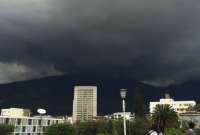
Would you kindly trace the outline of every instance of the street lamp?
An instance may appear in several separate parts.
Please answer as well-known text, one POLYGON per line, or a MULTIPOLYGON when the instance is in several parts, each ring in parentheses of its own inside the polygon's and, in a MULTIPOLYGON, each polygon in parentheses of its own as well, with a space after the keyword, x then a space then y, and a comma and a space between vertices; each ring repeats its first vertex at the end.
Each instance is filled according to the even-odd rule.
POLYGON ((123 112, 124 126, 124 135, 126 135, 126 124, 125 111, 125 100, 127 93, 127 89, 120 89, 120 93, 122 100, 122 106, 123 112))

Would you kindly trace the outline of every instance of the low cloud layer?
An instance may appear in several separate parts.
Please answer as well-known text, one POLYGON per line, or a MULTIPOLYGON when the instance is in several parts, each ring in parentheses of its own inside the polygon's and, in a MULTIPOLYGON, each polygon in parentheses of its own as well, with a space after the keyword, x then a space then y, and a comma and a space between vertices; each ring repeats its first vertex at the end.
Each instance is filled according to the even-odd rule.
MULTIPOLYGON (((20 70, 32 69, 27 72, 15 70, 15 66, 11 65, 9 70, 13 69, 12 74, 8 75, 1 75, 0 80, 1 83, 27 79, 60 73, 66 73, 95 71, 98 73, 113 76, 125 76, 134 78, 149 83, 159 85, 167 85, 173 83, 181 82, 193 79, 200 79, 200 52, 200 41, 199 37, 200 31, 200 19, 199 15, 200 11, 200 2, 195 0, 169 0, 165 1, 157 0, 65 0, 14 0, 10 1, 6 0, 0 0, 0 63, 17 63, 23 67, 17 66, 20 70), (23 74, 23 78, 19 77, 19 74, 23 74), (44 75, 43 70, 46 72, 44 75), (49 66, 54 68, 48 68, 49 66)), ((3 64, 0 68, 0 72, 4 71, 3 64)))
POLYGON ((37 68, 38 67, 31 68, 24 65, 22 65, 15 63, 0 63, 0 83, 8 83, 12 82, 25 80, 34 78, 38 78, 51 75, 58 75, 62 74, 58 71, 57 71, 52 67, 47 67, 45 66, 37 68))

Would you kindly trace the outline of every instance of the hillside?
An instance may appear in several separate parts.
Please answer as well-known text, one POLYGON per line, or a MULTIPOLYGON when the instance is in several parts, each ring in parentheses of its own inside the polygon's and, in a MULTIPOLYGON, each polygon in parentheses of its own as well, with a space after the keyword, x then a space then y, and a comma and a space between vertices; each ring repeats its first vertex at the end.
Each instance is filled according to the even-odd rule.
POLYGON ((98 89, 98 114, 108 114, 114 112, 121 111, 121 101, 119 93, 120 88, 128 88, 127 107, 127 111, 132 111, 132 104, 131 106, 133 91, 135 87, 140 87, 142 93, 145 98, 145 102, 148 109, 148 102, 153 100, 157 100, 164 95, 165 92, 169 92, 176 99, 193 99, 198 100, 200 91, 199 93, 198 89, 200 88, 200 84, 198 81, 194 84, 191 82, 185 83, 180 85, 176 85, 164 88, 158 88, 153 86, 147 85, 132 79, 114 78, 110 77, 106 78, 88 76, 83 78, 84 77, 64 75, 62 76, 57 76, 38 79, 13 83, 0 85, 0 108, 13 107, 23 107, 32 109, 35 114, 35 110, 40 107, 47 109, 48 114, 53 115, 70 115, 72 112, 73 88, 76 85, 97 85, 98 89))

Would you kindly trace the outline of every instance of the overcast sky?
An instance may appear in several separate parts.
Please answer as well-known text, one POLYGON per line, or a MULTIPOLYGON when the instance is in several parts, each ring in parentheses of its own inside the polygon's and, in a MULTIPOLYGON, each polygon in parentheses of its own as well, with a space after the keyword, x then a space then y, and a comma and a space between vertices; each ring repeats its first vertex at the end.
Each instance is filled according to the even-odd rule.
POLYGON ((0 83, 4 83, 35 78, 54 75, 79 73, 91 71, 103 75, 131 77, 138 80, 157 85, 165 85, 195 79, 200 79, 200 1, 196 0, 0 0, 0 83))

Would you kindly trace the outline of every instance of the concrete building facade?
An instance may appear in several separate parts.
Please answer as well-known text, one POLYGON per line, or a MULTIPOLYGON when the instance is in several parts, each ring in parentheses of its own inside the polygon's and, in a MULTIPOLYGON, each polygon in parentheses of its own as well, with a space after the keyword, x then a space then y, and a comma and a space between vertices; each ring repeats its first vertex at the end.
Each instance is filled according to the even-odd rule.
POLYGON ((153 113, 155 109, 156 105, 169 105, 178 113, 183 113, 187 112, 188 108, 196 105, 196 102, 192 100, 190 101, 175 101, 174 99, 170 98, 170 96, 171 95, 167 94, 164 96, 166 97, 159 100, 161 101, 157 102, 150 102, 150 107, 149 105, 150 113, 153 113))
POLYGON ((194 112, 192 113, 185 113, 179 114, 180 125, 182 128, 184 124, 185 126, 188 122, 192 122, 196 124, 195 125, 198 129, 200 126, 200 113, 194 112))
POLYGON ((89 121, 93 120, 97 115, 97 87, 95 86, 75 86, 74 89, 73 110, 73 122, 78 122, 78 121, 82 122, 89 121))
POLYGON ((14 127, 14 133, 13 131, 12 135, 42 135, 48 126, 53 125, 51 124, 64 123, 65 121, 65 119, 58 118, 54 118, 49 116, 45 116, 39 117, 41 116, 29 117, 11 116, 0 116, 0 124, 6 124, 13 125, 14 127))
POLYGON ((31 110, 29 109, 15 108, 9 108, 7 109, 2 109, 1 112, 1 116, 5 116, 16 117, 30 117, 31 115, 31 110))
MULTIPOLYGON (((117 113, 113 113, 113 118, 116 119, 122 119, 124 117, 124 113, 122 112, 115 112, 117 113)), ((134 119, 134 114, 131 114, 131 112, 125 112, 125 116, 126 120, 129 120, 134 119)))

